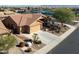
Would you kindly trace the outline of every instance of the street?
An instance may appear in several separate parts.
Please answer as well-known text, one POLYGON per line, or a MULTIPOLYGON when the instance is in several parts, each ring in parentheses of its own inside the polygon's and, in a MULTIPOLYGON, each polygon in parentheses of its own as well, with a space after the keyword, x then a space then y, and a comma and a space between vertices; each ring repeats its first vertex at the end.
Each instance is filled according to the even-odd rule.
POLYGON ((47 53, 50 54, 79 54, 79 28, 77 28, 74 32, 63 41, 53 49, 47 53))

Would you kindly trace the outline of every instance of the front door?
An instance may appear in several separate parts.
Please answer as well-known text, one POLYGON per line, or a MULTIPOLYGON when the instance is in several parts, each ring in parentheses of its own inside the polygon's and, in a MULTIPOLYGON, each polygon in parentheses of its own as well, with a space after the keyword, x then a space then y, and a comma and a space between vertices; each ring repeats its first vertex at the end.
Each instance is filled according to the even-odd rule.
POLYGON ((19 34, 20 32, 19 27, 17 27, 13 26, 12 32, 15 34, 19 34))

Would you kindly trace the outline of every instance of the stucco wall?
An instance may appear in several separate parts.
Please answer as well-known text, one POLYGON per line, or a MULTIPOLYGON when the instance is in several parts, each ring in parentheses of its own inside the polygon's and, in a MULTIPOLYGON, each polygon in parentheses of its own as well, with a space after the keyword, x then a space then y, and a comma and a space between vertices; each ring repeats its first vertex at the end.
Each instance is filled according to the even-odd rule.
POLYGON ((37 25, 32 27, 30 27, 30 33, 32 33, 36 32, 40 30, 40 24, 37 25))

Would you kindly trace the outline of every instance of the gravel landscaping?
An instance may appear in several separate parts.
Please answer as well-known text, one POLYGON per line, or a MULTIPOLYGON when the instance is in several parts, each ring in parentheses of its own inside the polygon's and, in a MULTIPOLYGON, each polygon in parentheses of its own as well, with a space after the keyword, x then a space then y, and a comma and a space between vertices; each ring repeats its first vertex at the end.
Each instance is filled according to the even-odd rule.
POLYGON ((31 46, 32 51, 30 52, 24 52, 27 54, 31 54, 37 51, 46 46, 46 44, 42 43, 40 44, 32 44, 32 48, 31 46))
POLYGON ((64 28, 62 27, 60 31, 61 32, 49 31, 49 32, 58 36, 60 36, 70 29, 69 27, 64 28))
POLYGON ((50 33, 51 33, 57 36, 60 36, 70 29, 67 25, 64 24, 62 27, 60 23, 57 23, 56 25, 52 27, 52 26, 49 28, 44 29, 46 30, 42 30, 50 33))
MULTIPOLYGON (((42 42, 43 43, 39 44, 32 43, 32 44, 31 48, 30 46, 31 50, 30 52, 23 52, 26 54, 31 54, 39 50, 45 46, 47 45, 42 42)), ((22 40, 27 39, 24 35, 18 35, 16 36, 22 40)), ((27 34, 26 35, 27 37, 27 34)))

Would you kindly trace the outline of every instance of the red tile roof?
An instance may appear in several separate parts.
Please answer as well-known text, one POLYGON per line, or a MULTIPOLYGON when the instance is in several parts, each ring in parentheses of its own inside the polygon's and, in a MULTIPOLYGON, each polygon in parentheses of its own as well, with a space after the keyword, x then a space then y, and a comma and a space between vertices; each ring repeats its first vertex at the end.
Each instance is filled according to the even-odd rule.
POLYGON ((44 15, 39 13, 36 13, 32 14, 21 14, 10 16, 13 20, 18 26, 30 25, 41 16, 42 16, 44 15))
POLYGON ((9 33, 9 30, 7 29, 6 28, 0 19, 0 34, 9 33))

